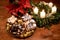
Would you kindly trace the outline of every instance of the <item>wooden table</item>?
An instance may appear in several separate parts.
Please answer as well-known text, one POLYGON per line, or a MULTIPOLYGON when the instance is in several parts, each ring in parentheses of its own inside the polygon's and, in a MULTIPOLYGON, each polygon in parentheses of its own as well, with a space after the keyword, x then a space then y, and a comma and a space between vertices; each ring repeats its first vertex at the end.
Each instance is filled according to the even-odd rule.
MULTIPOLYGON (((48 29, 45 29, 45 28, 37 28, 34 34, 32 36, 25 39, 18 39, 18 38, 15 38, 8 34, 6 30, 6 21, 8 17, 10 17, 12 15, 8 13, 8 11, 4 8, 5 5, 7 5, 8 2, 3 0, 0 1, 0 40, 60 40, 60 23, 57 24, 55 25, 52 25, 49 31, 48 29)), ((59 8, 60 6, 58 5, 58 3, 56 3, 58 5, 59 8)), ((36 0, 33 0, 36 1, 36 0)), ((38 0, 37 1, 38 1, 38 0)), ((45 0, 46 1, 46 0, 45 0)), ((48 2, 48 1, 47 2, 48 2)))

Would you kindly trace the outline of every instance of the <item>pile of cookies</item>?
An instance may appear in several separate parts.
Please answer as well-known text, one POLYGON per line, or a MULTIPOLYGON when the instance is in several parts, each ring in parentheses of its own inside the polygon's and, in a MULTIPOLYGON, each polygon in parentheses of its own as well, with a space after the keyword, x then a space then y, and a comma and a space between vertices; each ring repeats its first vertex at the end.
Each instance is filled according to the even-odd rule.
POLYGON ((14 36, 20 38, 25 38, 31 36, 34 32, 36 28, 36 22, 35 22, 33 18, 32 20, 32 16, 28 14, 25 14, 25 15, 19 18, 16 17, 12 15, 9 19, 8 17, 7 23, 6 27, 7 25, 6 31, 7 29, 8 33, 10 33, 14 36))

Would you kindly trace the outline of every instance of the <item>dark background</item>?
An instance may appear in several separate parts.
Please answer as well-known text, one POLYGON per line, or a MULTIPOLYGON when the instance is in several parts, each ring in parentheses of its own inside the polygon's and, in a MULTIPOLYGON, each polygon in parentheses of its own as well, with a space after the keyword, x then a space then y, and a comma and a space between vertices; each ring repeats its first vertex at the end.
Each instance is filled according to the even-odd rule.
MULTIPOLYGON (((11 14, 9 14, 7 10, 6 10, 4 6, 8 5, 8 1, 6 0, 0 0, 0 40, 60 40, 60 23, 56 24, 57 25, 52 25, 50 29, 50 30, 43 28, 37 28, 35 32, 31 37, 24 39, 18 39, 13 37, 6 32, 6 22, 7 18, 11 16, 11 14)), ((44 1, 49 2, 53 2, 60 10, 60 0, 32 0, 35 2, 44 1)))

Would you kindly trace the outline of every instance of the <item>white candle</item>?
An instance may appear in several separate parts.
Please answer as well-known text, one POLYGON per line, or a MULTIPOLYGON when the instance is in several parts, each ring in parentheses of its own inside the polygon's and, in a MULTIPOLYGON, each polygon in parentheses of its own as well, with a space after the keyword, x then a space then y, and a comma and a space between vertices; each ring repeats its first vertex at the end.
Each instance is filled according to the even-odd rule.
POLYGON ((56 13, 57 9, 56 5, 55 7, 54 5, 52 8, 52 13, 56 13))
POLYGON ((54 6, 53 5, 53 3, 51 2, 47 5, 50 7, 54 6))
POLYGON ((40 16, 41 18, 45 18, 46 14, 44 10, 43 9, 41 13, 40 11, 40 16))
POLYGON ((33 7, 33 12, 36 14, 38 14, 38 8, 36 6, 34 9, 33 7))

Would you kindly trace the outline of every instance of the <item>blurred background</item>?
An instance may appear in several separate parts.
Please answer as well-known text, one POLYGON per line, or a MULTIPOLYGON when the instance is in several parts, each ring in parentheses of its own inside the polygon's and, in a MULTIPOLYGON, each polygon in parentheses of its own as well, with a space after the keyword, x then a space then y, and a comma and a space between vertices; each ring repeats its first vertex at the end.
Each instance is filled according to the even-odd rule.
MULTIPOLYGON (((50 29, 50 30, 43 28, 37 28, 35 32, 31 37, 24 39, 18 39, 14 38, 6 32, 6 22, 7 18, 11 16, 11 14, 9 14, 7 10, 6 11, 5 6, 9 4, 10 3, 6 0, 0 0, 0 40, 60 40, 60 23, 55 25, 52 25, 50 29)), ((48 2, 53 2, 60 10, 60 0, 32 0, 35 2, 43 1, 48 2)))
MULTIPOLYGON (((60 7, 59 3, 60 5, 60 0, 32 0, 35 2, 43 1, 48 2, 52 2, 56 5, 58 6, 56 7, 60 7)), ((6 0, 0 0, 0 6, 4 6, 8 4, 8 1, 6 0)))

